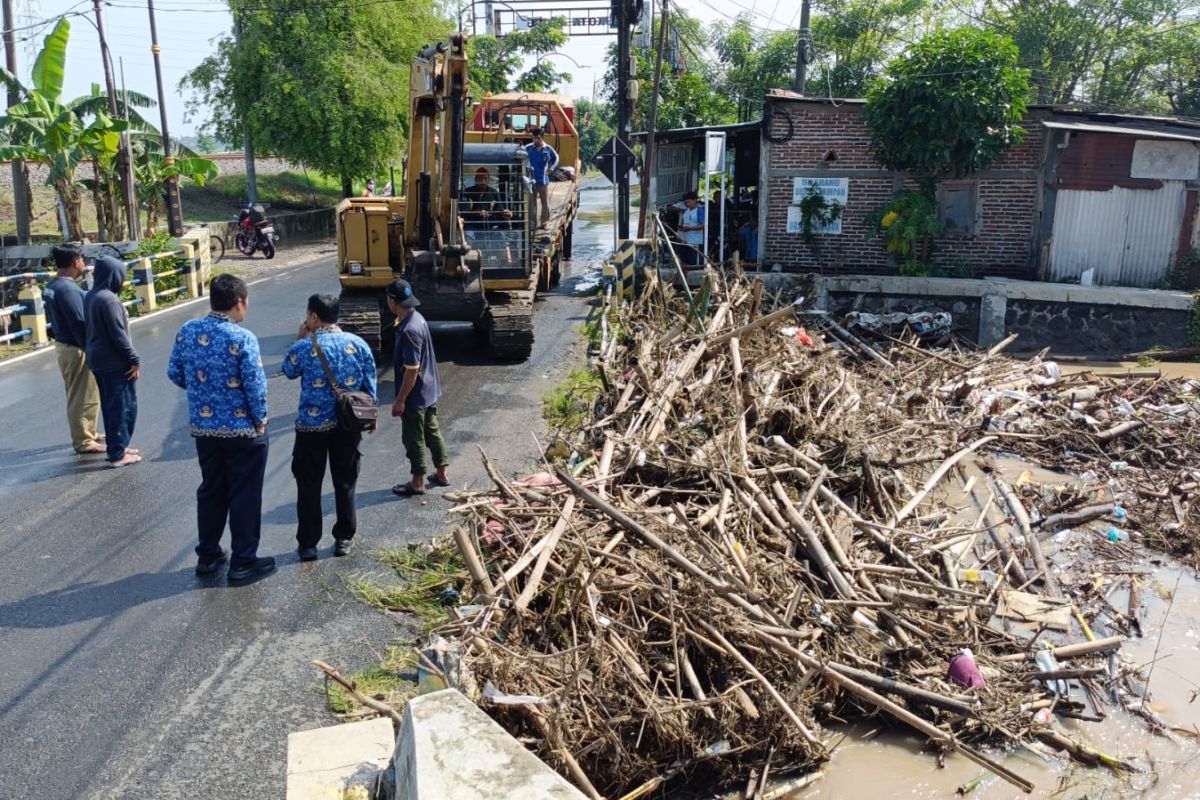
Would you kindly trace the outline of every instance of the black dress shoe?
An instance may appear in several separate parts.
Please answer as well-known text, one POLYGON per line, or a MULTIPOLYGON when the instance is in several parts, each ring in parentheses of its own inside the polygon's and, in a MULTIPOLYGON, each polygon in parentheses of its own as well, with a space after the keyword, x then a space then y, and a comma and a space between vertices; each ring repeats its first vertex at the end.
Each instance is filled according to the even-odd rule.
POLYGON ((230 585, 249 582, 265 576, 273 572, 277 566, 274 557, 260 557, 249 563, 235 567, 229 569, 227 578, 230 585))
POLYGON ((316 547, 300 547, 298 550, 299 561, 304 562, 310 562, 318 559, 318 551, 316 547))
POLYGON ((335 539, 334 556, 339 557, 345 556, 350 553, 352 546, 352 539, 335 539))
POLYGON ((221 555, 211 558, 202 558, 198 559, 195 569, 196 575, 205 576, 214 574, 227 559, 227 551, 222 550, 221 555))

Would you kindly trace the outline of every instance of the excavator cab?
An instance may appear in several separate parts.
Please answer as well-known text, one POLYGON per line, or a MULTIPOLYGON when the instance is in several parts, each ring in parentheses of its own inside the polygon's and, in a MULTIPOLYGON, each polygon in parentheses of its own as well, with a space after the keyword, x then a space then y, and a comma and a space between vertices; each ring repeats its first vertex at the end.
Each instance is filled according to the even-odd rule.
POLYGON ((485 285, 494 286, 499 281, 527 281, 532 265, 532 233, 529 212, 531 186, 527 168, 525 150, 515 145, 465 144, 464 149, 463 184, 460 188, 459 215, 463 222, 465 240, 468 246, 479 253, 479 263, 485 285))

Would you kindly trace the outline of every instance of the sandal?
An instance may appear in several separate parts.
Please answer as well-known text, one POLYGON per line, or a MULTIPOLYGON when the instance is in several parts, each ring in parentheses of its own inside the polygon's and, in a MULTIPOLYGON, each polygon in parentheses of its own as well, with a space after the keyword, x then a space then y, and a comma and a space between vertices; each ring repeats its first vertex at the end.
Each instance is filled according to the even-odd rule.
POLYGON ((108 463, 111 468, 119 468, 138 463, 142 461, 142 457, 138 454, 127 451, 125 456, 120 460, 108 463))
POLYGON ((426 491, 416 489, 410 482, 393 486, 391 491, 396 495, 405 497, 412 496, 424 495, 426 491))
POLYGON ((108 451, 104 444, 97 443, 87 448, 75 451, 77 455, 89 455, 105 453, 108 451))
POLYGON ((427 483, 437 487, 449 487, 452 483, 448 480, 443 481, 435 476, 430 476, 426 478, 427 483))

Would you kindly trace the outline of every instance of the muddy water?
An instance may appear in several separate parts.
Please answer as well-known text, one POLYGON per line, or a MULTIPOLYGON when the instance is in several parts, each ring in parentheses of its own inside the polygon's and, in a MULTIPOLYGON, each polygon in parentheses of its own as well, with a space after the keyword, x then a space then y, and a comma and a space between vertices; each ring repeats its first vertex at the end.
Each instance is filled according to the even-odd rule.
POLYGON ((1167 378, 1190 378, 1200 380, 1200 363, 1192 362, 1157 362, 1146 367, 1131 361, 1111 361, 1085 360, 1083 361, 1059 361, 1060 366, 1065 373, 1092 371, 1100 374, 1153 373, 1157 372, 1167 378))
POLYGON ((603 178, 584 178, 581 183, 579 211, 574 226, 572 259, 562 263, 562 279, 557 291, 576 296, 593 294, 601 284, 601 269, 604 262, 612 253, 614 212, 611 185, 603 178))

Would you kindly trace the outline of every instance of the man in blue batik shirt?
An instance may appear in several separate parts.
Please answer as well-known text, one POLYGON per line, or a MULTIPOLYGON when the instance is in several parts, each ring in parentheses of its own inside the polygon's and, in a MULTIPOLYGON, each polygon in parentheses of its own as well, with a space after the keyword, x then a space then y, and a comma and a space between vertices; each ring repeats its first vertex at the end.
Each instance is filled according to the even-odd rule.
POLYGON ((338 328, 339 298, 330 294, 314 294, 308 298, 305 319, 283 361, 283 372, 288 378, 301 380, 292 467, 297 486, 297 538, 300 561, 312 561, 318 557, 317 547, 322 535, 321 494, 327 460, 334 488, 336 520, 332 530, 335 556, 348 555, 357 527, 355 492, 361 464, 361 431, 341 428, 337 422, 335 394, 317 351, 318 344, 338 388, 350 392, 364 392, 377 399, 375 362, 369 347, 362 338, 338 328))
POLYGON ((233 585, 265 576, 275 569, 275 559, 257 557, 261 528, 262 487, 268 454, 266 380, 255 335, 241 327, 248 309, 248 289, 244 279, 221 273, 210 284, 210 314, 187 322, 179 330, 169 361, 168 378, 187 392, 191 432, 195 440, 202 479, 197 495, 198 544, 196 574, 213 575, 228 556, 219 544, 228 519, 231 539, 228 580, 233 585))
POLYGON ((559 157, 556 151, 544 141, 544 131, 540 128, 531 128, 532 143, 525 147, 532 178, 534 203, 530 213, 536 215, 539 201, 541 206, 539 220, 542 227, 550 221, 550 211, 548 205, 548 185, 551 175, 559 162, 559 157))

